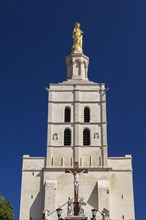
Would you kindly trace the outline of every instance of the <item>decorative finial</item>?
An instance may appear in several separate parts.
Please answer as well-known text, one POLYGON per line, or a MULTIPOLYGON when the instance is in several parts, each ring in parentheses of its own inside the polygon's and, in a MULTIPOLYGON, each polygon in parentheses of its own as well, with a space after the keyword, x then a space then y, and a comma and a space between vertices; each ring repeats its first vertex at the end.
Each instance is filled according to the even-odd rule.
POLYGON ((83 33, 84 33, 80 28, 80 23, 79 22, 75 23, 75 24, 72 35, 74 42, 73 41, 72 51, 82 52, 83 51, 82 48, 82 43, 83 33))

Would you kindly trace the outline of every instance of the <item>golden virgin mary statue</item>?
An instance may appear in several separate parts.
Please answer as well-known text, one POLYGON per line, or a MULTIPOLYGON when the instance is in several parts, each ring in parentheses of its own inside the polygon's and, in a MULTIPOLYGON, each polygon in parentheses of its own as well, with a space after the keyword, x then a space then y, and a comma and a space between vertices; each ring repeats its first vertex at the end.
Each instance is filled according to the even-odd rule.
POLYGON ((74 42, 73 41, 72 51, 76 51, 74 50, 81 52, 82 52, 82 43, 83 33, 84 33, 80 28, 80 23, 76 22, 78 23, 75 23, 75 24, 72 35, 74 42))

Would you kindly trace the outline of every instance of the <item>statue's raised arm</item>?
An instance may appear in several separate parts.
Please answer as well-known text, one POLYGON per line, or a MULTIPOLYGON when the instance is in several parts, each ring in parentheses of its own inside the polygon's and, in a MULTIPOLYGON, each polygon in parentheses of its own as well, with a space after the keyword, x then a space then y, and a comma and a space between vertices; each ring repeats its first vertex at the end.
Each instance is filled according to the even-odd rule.
POLYGON ((70 170, 68 168, 68 170, 74 177, 74 173, 70 170))
POLYGON ((74 42, 73 43, 72 50, 75 51, 82 52, 82 50, 83 42, 82 44, 83 38, 83 33, 84 33, 80 28, 80 23, 76 23, 74 27, 72 35, 74 42))

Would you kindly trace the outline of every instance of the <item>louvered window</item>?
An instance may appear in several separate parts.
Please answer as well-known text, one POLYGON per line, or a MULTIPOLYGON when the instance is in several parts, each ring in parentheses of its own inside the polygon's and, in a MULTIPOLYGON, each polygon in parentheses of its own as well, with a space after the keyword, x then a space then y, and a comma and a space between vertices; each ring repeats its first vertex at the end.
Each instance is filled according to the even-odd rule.
POLYGON ((85 107, 84 110, 84 122, 90 122, 90 109, 87 107, 85 107))
POLYGON ((71 145, 71 133, 70 129, 65 129, 64 134, 64 145, 71 145))
POLYGON ((71 108, 67 107, 65 109, 65 114, 64 118, 65 122, 70 122, 70 109, 71 108))
POLYGON ((83 134, 83 145, 90 145, 90 130, 88 129, 84 129, 83 134))

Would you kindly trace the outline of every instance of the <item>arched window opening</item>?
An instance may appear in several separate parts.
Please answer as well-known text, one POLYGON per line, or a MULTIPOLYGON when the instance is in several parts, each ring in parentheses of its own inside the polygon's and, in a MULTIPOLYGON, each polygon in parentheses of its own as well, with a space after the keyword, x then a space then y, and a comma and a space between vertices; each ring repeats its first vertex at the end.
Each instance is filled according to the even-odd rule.
POLYGON ((70 109, 71 108, 67 107, 65 109, 65 114, 64 118, 65 122, 70 122, 70 109))
POLYGON ((88 129, 84 129, 83 134, 83 145, 90 145, 90 130, 88 129))
POLYGON ((84 122, 90 122, 90 109, 87 107, 85 107, 84 110, 84 122))
POLYGON ((75 62, 75 71, 74 72, 76 76, 80 75, 80 63, 77 59, 75 62))
POLYGON ((64 134, 64 145, 71 145, 71 133, 70 129, 65 129, 64 134))

